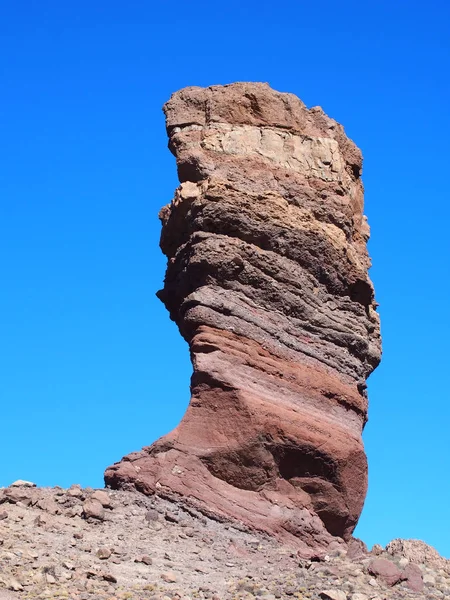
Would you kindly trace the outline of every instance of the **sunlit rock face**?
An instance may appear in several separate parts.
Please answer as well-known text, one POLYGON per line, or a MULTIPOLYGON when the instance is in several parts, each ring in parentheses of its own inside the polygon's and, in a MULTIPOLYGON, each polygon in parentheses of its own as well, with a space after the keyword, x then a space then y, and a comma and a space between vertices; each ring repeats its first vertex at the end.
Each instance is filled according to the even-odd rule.
POLYGON ((190 404, 179 426, 165 437, 107 469, 104 479, 109 487, 133 487, 145 493, 174 496, 220 518, 238 520, 251 527, 294 541, 306 550, 325 548, 340 538, 349 539, 361 512, 367 488, 367 465, 361 434, 367 418, 366 378, 379 363, 381 353, 379 323, 372 284, 368 276, 370 261, 366 247, 370 231, 363 213, 362 155, 340 126, 318 107, 308 109, 295 95, 276 92, 263 83, 238 83, 224 86, 186 88, 174 94, 164 108, 170 149, 176 157, 180 183, 172 203, 161 210, 162 231, 161 248, 169 260, 163 289, 158 293, 190 347, 193 369, 190 404))

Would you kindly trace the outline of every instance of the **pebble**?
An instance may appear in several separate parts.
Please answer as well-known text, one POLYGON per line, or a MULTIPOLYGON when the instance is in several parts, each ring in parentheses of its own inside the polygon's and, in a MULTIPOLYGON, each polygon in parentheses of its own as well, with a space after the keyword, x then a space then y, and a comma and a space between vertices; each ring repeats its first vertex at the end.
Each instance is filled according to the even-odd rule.
POLYGON ((104 560, 110 558, 112 553, 110 549, 105 547, 102 547, 97 550, 96 554, 99 559, 104 560))
POLYGON ((158 521, 159 515, 159 513, 155 510, 148 510, 145 515, 145 520, 148 522, 153 522, 158 521))
POLYGON ((179 516, 172 512, 168 511, 165 513, 165 517, 166 521, 173 523, 178 523, 180 519, 179 520, 179 516))
POLYGON ((147 555, 144 555, 139 558, 136 558, 134 562, 141 563, 148 565, 152 565, 153 563, 153 561, 151 557, 147 555))
POLYGON ((113 575, 110 573, 101 573, 101 576, 103 580, 113 583, 117 583, 117 578, 113 575))
POLYGON ((347 600, 347 595, 344 591, 335 589, 337 590, 325 590, 319 593, 319 597, 323 600, 347 600))

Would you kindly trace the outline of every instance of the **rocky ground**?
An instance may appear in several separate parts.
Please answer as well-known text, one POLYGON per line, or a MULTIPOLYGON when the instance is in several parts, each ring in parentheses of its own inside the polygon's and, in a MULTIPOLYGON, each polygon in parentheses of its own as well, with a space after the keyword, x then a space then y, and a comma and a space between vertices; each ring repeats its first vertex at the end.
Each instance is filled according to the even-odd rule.
POLYGON ((368 554, 361 543, 355 541, 346 553, 340 550, 312 561, 299 558, 296 551, 265 536, 248 531, 236 524, 220 523, 193 510, 161 498, 150 498, 134 492, 85 489, 75 485, 70 488, 37 488, 24 485, 13 485, 0 491, 0 600, 30 598, 72 600, 205 599, 307 599, 338 600, 437 599, 450 598, 450 561, 440 558, 433 549, 420 542, 394 541, 384 550, 379 546, 368 554))

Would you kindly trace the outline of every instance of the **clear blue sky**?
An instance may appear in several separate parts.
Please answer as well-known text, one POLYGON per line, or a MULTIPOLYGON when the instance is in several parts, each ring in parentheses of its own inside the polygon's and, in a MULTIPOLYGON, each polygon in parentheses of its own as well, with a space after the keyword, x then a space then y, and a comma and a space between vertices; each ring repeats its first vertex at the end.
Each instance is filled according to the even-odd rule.
POLYGON ((268 81, 275 89, 296 93, 310 106, 319 104, 340 123, 363 150, 366 209, 372 228, 371 253, 384 341, 383 363, 370 380, 370 420, 364 435, 370 466, 370 489, 357 534, 370 544, 398 537, 422 538, 450 557, 449 339, 450 107, 450 11, 448 2, 334 1, 311 2, 215 1, 32 1, 3 3, 0 12, 0 138, 0 246, 1 258, 0 331, 0 457, 0 486, 22 477, 43 485, 102 485, 103 469, 126 453, 146 445, 176 425, 188 404, 190 368, 187 349, 155 293, 162 285, 165 261, 159 250, 158 208, 170 201, 177 183, 174 160, 167 149, 161 105, 181 86, 221 84, 238 80, 268 81))

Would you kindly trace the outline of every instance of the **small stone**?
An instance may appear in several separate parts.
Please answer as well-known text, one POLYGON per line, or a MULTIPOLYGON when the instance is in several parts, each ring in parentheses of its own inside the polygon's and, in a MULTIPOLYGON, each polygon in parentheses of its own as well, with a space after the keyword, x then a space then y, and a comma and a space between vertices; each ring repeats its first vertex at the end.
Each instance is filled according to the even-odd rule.
POLYGON ((168 522, 177 523, 179 522, 179 517, 175 513, 168 511, 165 514, 165 518, 168 522))
POLYGON ((41 527, 49 524, 50 518, 48 515, 44 514, 40 514, 34 519, 34 523, 37 527, 41 527))
POLYGON ((95 568, 89 568, 85 573, 87 578, 90 579, 97 577, 99 574, 99 570, 98 572, 97 567, 93 567, 95 568))
POLYGON ((76 539, 80 540, 83 539, 83 533, 79 532, 75 532, 73 535, 73 538, 76 539))
POLYGON ((44 582, 44 573, 40 571, 37 572, 32 575, 32 579, 33 583, 40 585, 41 584, 44 582))
MULTIPOLYGON (((284 588, 284 593, 288 596, 293 596, 296 591, 296 587, 292 586, 293 585, 289 585, 284 588)), ((253 589, 252 590, 253 592, 253 589)))
POLYGON ((319 597, 323 600, 347 600, 347 594, 341 590, 325 590, 319 593, 319 597))
POLYGON ((258 547, 258 546, 260 542, 258 538, 250 538, 251 539, 247 539, 246 544, 252 547, 258 547))
POLYGON ((138 563, 142 563, 148 565, 152 565, 153 562, 151 557, 147 555, 143 555, 142 557, 136 558, 134 562, 138 563))
POLYGON ((9 590, 16 591, 23 591, 23 589, 24 589, 22 585, 18 580, 13 577, 9 577, 6 581, 6 586, 9 590))
POLYGON ((160 574, 161 579, 167 583, 175 583, 177 580, 175 574, 171 571, 167 572, 164 572, 160 574))
POLYGON ((75 564, 69 561, 64 561, 62 564, 63 567, 68 570, 75 570, 75 564))
POLYGON ((0 520, 4 520, 8 518, 8 513, 6 511, 2 511, 1 513, 0 511, 0 520))
POLYGON ((150 509, 152 510, 148 510, 145 515, 145 520, 148 522, 154 522, 158 521, 159 515, 159 514, 156 510, 150 509))
POLYGON ((352 600, 369 600, 369 598, 366 594, 360 593, 357 592, 357 593, 352 594, 351 599, 352 600))
POLYGON ((110 549, 105 547, 102 547, 97 550, 96 554, 99 559, 105 560, 109 558, 111 558, 110 557, 112 553, 110 549))

